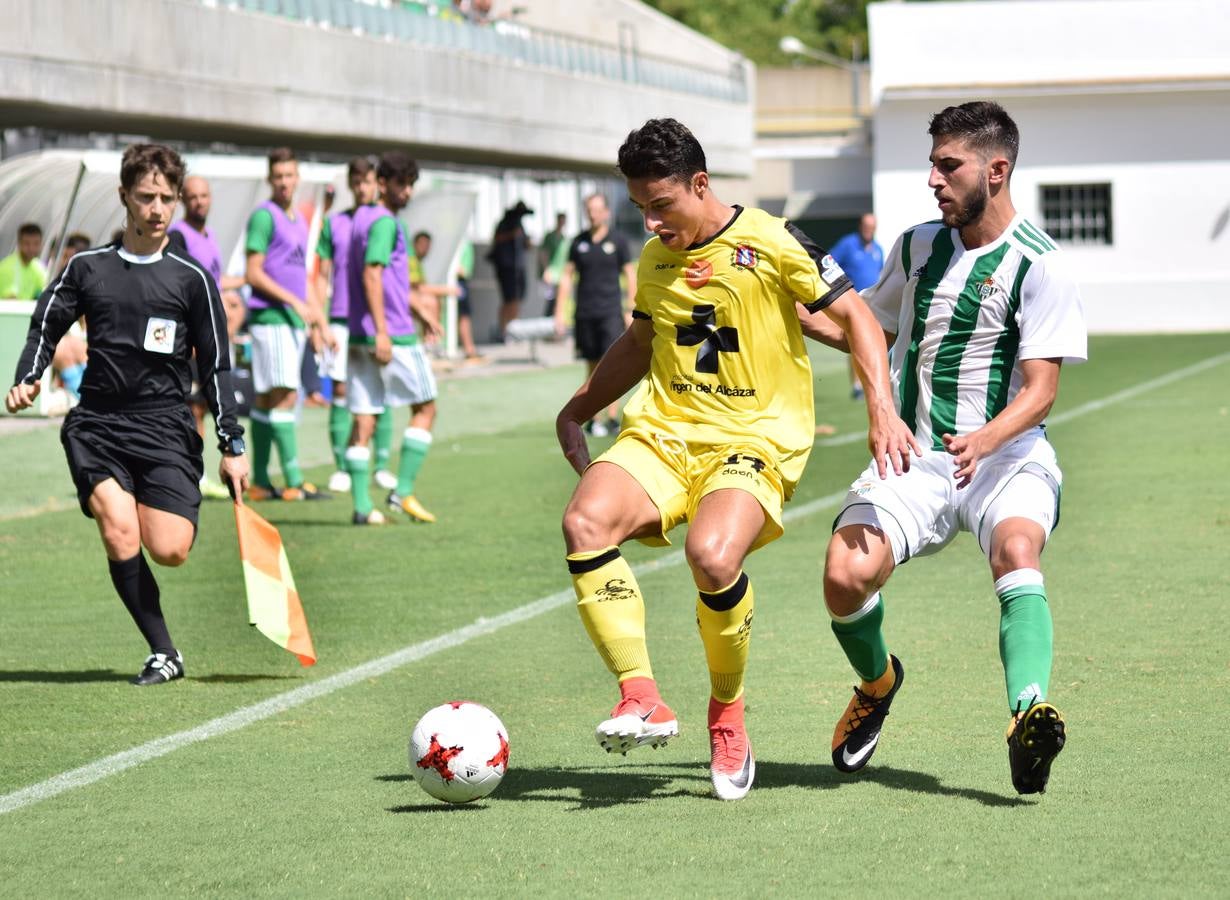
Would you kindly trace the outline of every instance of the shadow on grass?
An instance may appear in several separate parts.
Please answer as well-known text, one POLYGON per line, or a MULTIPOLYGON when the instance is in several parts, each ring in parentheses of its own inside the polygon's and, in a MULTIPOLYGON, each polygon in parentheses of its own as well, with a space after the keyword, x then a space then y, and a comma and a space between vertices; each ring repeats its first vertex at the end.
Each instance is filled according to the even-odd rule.
MULTIPOLYGON (((492 796, 500 801, 550 802, 564 804, 572 811, 604 808, 672 797, 699 797, 707 795, 709 779, 707 770, 699 766, 690 766, 695 772, 694 776, 649 771, 630 767, 608 768, 527 768, 514 766, 492 796), (671 787, 683 777, 703 782, 703 787, 698 790, 671 787)), ((375 780, 387 782, 414 782, 410 774, 378 775, 375 780)), ((436 804, 393 807, 390 812, 434 811, 436 804)))
MULTIPOLYGON (((643 768, 624 766, 609 768, 525 768, 513 766, 493 796, 502 801, 542 801, 569 804, 571 810, 603 808, 674 797, 711 798, 709 771, 704 761, 647 765, 643 768), (695 787, 678 787, 680 780, 695 782, 695 787)), ((757 761, 754 792, 783 788, 818 790, 842 789, 859 782, 868 782, 890 789, 972 801, 991 807, 1013 807, 1027 804, 1020 797, 961 787, 945 785, 935 775, 890 767, 873 767, 854 775, 843 774, 826 765, 773 762, 757 761)), ((414 782, 410 774, 378 775, 375 780, 396 783, 414 782)), ((433 811, 438 805, 426 804, 392 808, 392 812, 433 811)))
POLYGON ((202 676, 188 676, 187 681, 206 684, 238 684, 269 680, 299 680, 298 676, 266 674, 224 673, 217 673, 212 675, 202 676))
MULTIPOLYGON (((982 790, 945 785, 935 775, 890 767, 870 767, 857 774, 844 774, 825 764, 801 764, 757 760, 755 784, 752 791, 779 788, 798 788, 818 790, 838 789, 860 782, 869 782, 890 789, 964 799, 995 807, 1012 807, 1028 803, 1017 796, 998 794, 982 790)), ((708 772, 702 763, 670 763, 657 768, 697 770, 698 776, 708 783, 708 772)))
POLYGON ((18 670, 0 671, 0 682, 23 682, 65 684, 79 683, 116 682, 127 682, 133 677, 133 673, 123 673, 110 669, 96 669, 76 671, 54 671, 18 670))

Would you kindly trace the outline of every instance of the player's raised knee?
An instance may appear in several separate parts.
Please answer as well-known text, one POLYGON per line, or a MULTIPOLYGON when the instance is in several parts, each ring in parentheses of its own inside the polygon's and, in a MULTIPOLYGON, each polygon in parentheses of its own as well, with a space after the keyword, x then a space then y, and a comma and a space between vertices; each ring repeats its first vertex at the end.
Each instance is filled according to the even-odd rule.
POLYGON ((147 548, 153 561, 162 567, 177 567, 183 565, 188 559, 191 543, 185 544, 170 544, 147 548))
POLYGON ((699 586, 704 590, 712 590, 729 585, 737 578, 742 568, 742 558, 737 554, 730 551, 729 542, 722 535, 714 534, 698 536, 692 531, 685 544, 685 555, 699 586))
POLYGON ((567 545, 570 551, 601 548, 618 542, 613 539, 614 529, 610 523, 587 504, 579 503, 575 500, 566 508, 563 518, 562 526, 567 545))
POLYGON ((1037 537, 1023 531, 1014 531, 1002 536, 997 535, 992 555, 992 565, 994 570, 1007 572, 1025 568, 1038 568, 1040 561, 1040 543, 1037 537))

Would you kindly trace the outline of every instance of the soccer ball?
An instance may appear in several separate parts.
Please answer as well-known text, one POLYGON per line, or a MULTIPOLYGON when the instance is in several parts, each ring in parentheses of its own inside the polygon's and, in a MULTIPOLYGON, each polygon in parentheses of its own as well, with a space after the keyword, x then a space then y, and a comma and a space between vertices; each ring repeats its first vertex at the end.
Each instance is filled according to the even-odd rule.
POLYGON ((507 770, 509 755, 508 733, 499 718, 483 705, 467 701, 454 701, 429 710, 417 723, 410 738, 409 755, 412 774, 423 790, 436 799, 451 803, 467 803, 487 796, 499 785, 507 770))

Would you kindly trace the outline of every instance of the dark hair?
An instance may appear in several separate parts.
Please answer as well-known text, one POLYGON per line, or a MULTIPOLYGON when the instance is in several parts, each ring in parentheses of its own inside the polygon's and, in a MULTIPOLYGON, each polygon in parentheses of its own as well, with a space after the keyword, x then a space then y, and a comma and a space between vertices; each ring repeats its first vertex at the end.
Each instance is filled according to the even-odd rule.
POLYGON ((275 164, 287 162, 297 162, 297 157, 293 149, 286 146, 271 149, 267 156, 269 172, 271 172, 275 164))
POLYGON ((91 245, 91 240, 89 236, 81 232, 74 232, 69 234, 65 240, 64 246, 71 248, 76 252, 78 252, 89 249, 91 245))
POLYGON ((374 170, 375 166, 369 158, 365 156, 356 156, 349 161, 347 172, 348 179, 357 176, 365 176, 370 172, 374 170))
POLYGON ((36 223, 31 222, 27 222, 20 225, 17 231, 18 238, 24 237, 29 235, 42 236, 43 232, 40 226, 36 223))
POLYGON ((419 238, 425 238, 430 241, 433 239, 431 233, 424 230, 416 232, 413 237, 412 242, 417 242, 419 238))
POLYGON ((394 179, 408 185, 413 185, 418 181, 419 170, 416 162, 405 153, 401 151, 388 151, 381 155, 377 171, 378 178, 387 180, 394 179))
POLYGON ((955 106, 949 106, 931 117, 928 133, 933 137, 961 138, 972 148, 983 155, 993 151, 1001 151, 1014 168, 1019 148, 1019 131, 1016 124, 1002 106, 992 101, 974 101, 955 106))
POLYGON ((185 178, 185 166, 179 154, 165 145, 150 143, 138 143, 128 146, 122 155, 120 174, 121 186, 126 190, 131 190, 138 180, 150 172, 156 172, 162 175, 177 194, 182 186, 185 178))
POLYGON ((702 147, 688 128, 673 118, 649 119, 643 126, 630 132, 618 152, 618 167, 624 178, 669 178, 687 182, 695 173, 707 171, 705 155, 702 147))

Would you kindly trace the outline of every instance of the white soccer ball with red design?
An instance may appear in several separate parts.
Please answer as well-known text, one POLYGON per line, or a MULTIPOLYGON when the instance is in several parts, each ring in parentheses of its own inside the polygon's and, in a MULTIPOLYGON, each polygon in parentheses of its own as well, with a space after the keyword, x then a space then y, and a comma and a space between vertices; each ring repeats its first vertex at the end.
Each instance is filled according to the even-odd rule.
POLYGON ((507 770, 509 755, 508 733, 499 718, 483 705, 468 701, 455 701, 431 709, 417 723, 410 738, 409 753, 412 774, 423 790, 433 797, 449 803, 467 803, 487 796, 499 785, 507 770))

